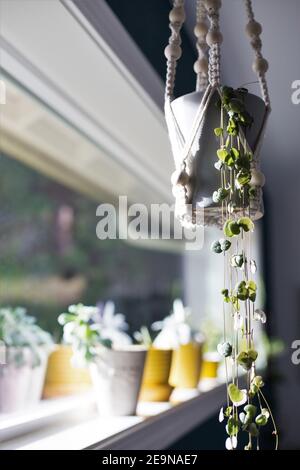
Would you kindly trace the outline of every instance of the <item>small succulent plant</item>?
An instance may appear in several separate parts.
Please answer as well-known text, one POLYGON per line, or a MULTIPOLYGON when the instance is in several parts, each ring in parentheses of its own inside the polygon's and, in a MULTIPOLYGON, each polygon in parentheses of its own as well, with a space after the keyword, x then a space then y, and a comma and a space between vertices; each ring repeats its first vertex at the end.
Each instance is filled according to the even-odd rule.
POLYGON ((71 344, 74 352, 73 362, 77 365, 84 365, 94 360, 97 356, 100 345, 107 348, 116 348, 125 346, 131 343, 131 339, 125 332, 128 326, 123 315, 114 313, 115 308, 113 302, 108 302, 104 305, 100 304, 96 306, 88 306, 81 304, 69 306, 68 312, 60 314, 58 318, 59 324, 63 326, 63 339, 67 344, 71 344))
POLYGON ((45 331, 37 325, 36 320, 33 316, 27 314, 27 310, 22 307, 6 307, 0 309, 0 338, 4 343, 7 350, 8 362, 13 362, 18 368, 28 362, 28 355, 26 355, 25 350, 31 350, 31 360, 30 365, 33 367, 40 365, 41 361, 42 349, 51 349, 53 342, 50 334, 45 331))

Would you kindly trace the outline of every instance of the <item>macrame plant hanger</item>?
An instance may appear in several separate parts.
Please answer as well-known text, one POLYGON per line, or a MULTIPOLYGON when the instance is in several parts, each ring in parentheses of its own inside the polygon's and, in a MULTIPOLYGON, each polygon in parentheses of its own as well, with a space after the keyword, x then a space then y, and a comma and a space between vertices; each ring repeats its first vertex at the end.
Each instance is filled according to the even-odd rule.
MULTIPOLYGON (((219 113, 215 106, 216 99, 221 95, 220 72, 220 51, 223 38, 219 28, 219 13, 221 6, 221 0, 196 0, 196 24, 194 29, 198 58, 194 65, 196 76, 196 92, 174 99, 174 92, 177 62, 182 54, 180 32, 185 19, 184 0, 174 0, 172 9, 169 14, 171 34, 165 52, 167 60, 167 69, 165 95, 165 115, 176 169, 172 176, 173 192, 176 201, 175 206, 176 215, 184 225, 198 225, 197 212, 198 208, 204 211, 204 225, 221 225, 221 209, 213 203, 211 196, 216 184, 212 156, 217 149, 213 129, 219 125, 219 113)), ((257 74, 263 100, 252 94, 247 95, 247 106, 255 117, 255 124, 248 134, 244 135, 243 129, 239 126, 238 132, 245 149, 253 155, 251 167, 252 171, 252 184, 257 187, 257 195, 251 206, 251 214, 254 219, 260 218, 263 214, 261 189, 264 183, 264 177, 259 168, 259 154, 270 109, 270 102, 265 74, 269 66, 261 52, 262 45, 260 37, 262 30, 261 25, 255 21, 251 0, 244 0, 248 21, 245 28, 255 55, 253 70, 257 74)))

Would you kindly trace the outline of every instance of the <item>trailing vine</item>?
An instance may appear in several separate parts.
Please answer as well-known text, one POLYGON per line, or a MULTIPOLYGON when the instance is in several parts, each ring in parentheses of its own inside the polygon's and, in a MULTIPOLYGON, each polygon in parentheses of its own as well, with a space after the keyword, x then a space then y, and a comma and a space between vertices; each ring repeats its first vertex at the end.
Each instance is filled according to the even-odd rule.
POLYGON ((212 251, 224 257, 224 286, 222 291, 224 335, 223 342, 218 345, 218 352, 224 357, 227 383, 227 407, 220 410, 219 421, 225 421, 227 435, 226 449, 236 449, 240 432, 248 434, 248 442, 244 450, 259 449, 259 440, 261 428, 271 421, 275 438, 275 449, 278 449, 278 434, 272 413, 262 390, 264 383, 262 377, 256 373, 256 362, 258 354, 255 348, 253 329, 254 322, 266 323, 266 315, 262 310, 256 309, 257 287, 254 276, 257 269, 255 260, 251 256, 251 235, 255 228, 252 215, 252 206, 257 199, 259 186, 254 180, 254 174, 258 171, 245 137, 253 122, 253 117, 246 111, 245 98, 248 92, 245 88, 234 89, 229 87, 224 87, 219 91, 220 97, 218 104, 220 108, 220 127, 213 130, 220 143, 217 153, 218 159, 214 167, 220 172, 220 187, 215 190, 212 196, 214 202, 222 206, 222 222, 224 237, 214 242, 211 247, 212 251), (240 370, 246 371, 246 388, 240 388, 240 370))

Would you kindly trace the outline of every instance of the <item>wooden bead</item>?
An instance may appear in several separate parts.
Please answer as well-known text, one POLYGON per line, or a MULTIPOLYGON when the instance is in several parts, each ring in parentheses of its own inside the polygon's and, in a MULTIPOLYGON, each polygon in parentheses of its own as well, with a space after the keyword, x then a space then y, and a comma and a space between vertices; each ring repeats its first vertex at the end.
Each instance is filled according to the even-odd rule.
POLYGON ((171 58, 178 59, 181 57, 182 51, 181 47, 177 45, 173 44, 169 44, 165 49, 164 51, 165 57, 169 60, 171 60, 171 58))
POLYGON ((256 50, 260 50, 262 47, 262 42, 259 36, 253 36, 250 41, 252 47, 256 50))
POLYGON ((201 22, 197 23, 194 29, 194 33, 197 38, 202 37, 206 37, 208 30, 208 25, 204 22, 201 22))
POLYGON ((184 171, 182 171, 179 176, 178 180, 178 184, 183 185, 181 186, 186 186, 184 185, 188 184, 189 180, 189 175, 184 171))
POLYGON ((172 9, 169 14, 169 19, 171 23, 183 23, 185 20, 185 12, 183 7, 181 6, 177 6, 172 9))
POLYGON ((252 175, 251 178, 250 185, 261 187, 263 187, 265 183, 265 177, 263 173, 260 170, 256 169, 252 169, 251 174, 252 175))
POLYGON ((216 10, 220 9, 222 4, 221 0, 205 0, 205 6, 207 10, 216 10))
POLYGON ((209 46, 211 46, 216 43, 221 44, 223 40, 223 36, 222 36, 221 32, 217 31, 209 31, 207 35, 206 36, 206 41, 209 46))
POLYGON ((185 186, 189 181, 189 176, 185 170, 177 170, 172 174, 171 179, 171 181, 173 185, 178 185, 185 186))
POLYGON ((250 20, 246 26, 246 32, 250 37, 254 36, 258 36, 260 35, 262 31, 262 27, 260 23, 259 23, 254 20, 250 20))
POLYGON ((268 63, 266 59, 259 57, 257 57, 254 61, 252 65, 253 71, 259 74, 264 74, 268 69, 268 63))
POLYGON ((206 74, 208 71, 208 60, 205 58, 207 57, 203 57, 199 59, 194 63, 194 70, 196 74, 199 74, 201 72, 206 74))

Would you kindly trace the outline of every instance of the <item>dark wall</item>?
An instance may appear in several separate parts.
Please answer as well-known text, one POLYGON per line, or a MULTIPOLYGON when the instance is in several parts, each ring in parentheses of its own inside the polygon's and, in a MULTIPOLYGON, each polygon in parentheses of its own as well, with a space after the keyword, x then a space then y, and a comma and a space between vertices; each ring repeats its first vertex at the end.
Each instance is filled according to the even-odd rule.
MULTIPOLYGON (((164 50, 168 42, 170 34, 168 14, 171 8, 169 0, 153 0, 149 1, 133 0, 128 1, 112 0, 106 0, 107 3, 121 21, 133 39, 157 72, 164 80, 166 72, 166 60, 164 54, 164 50)), ((193 70, 193 65, 196 59, 196 53, 184 28, 181 35, 182 39, 182 43, 181 47, 184 52, 178 63, 175 94, 179 95, 194 91, 196 80, 193 70)))

